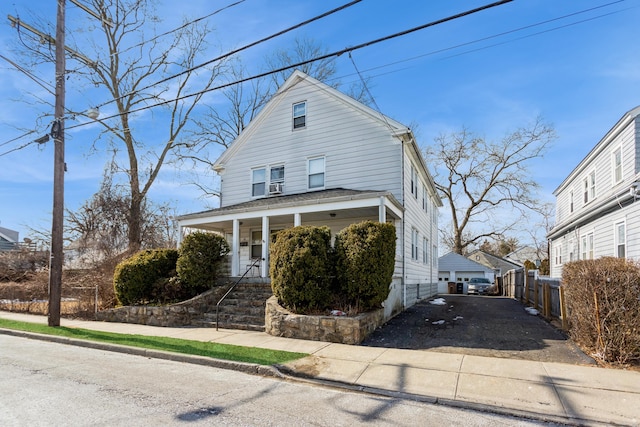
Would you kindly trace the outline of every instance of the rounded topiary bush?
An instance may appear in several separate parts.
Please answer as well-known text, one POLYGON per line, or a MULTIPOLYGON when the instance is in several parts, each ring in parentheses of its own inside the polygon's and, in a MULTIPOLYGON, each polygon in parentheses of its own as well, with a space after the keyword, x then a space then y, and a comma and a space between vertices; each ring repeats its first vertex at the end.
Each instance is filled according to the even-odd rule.
POLYGON ((344 304, 348 305, 349 311, 362 312, 381 307, 382 302, 386 300, 390 291, 389 287, 393 277, 396 246, 396 230, 393 224, 365 221, 360 223, 352 224, 338 233, 335 244, 337 271, 336 292, 346 298, 344 304))
POLYGON ((176 264, 178 257, 178 251, 175 249, 151 249, 141 251, 124 260, 117 265, 114 272, 114 288, 117 299, 123 305, 128 305, 143 304, 151 302, 154 298, 155 286, 160 281, 175 274, 176 264))
POLYGON ((214 286, 221 266, 225 257, 230 251, 229 244, 223 236, 217 234, 201 232, 194 232, 185 237, 179 249, 179 255, 176 268, 182 287, 194 296, 209 289, 214 286))
POLYGON ((278 232, 275 242, 270 246, 270 274, 273 293, 278 299, 280 304, 293 312, 301 314, 310 314, 326 308, 331 304, 332 299, 329 254, 331 250, 331 234, 329 227, 299 226, 278 232))

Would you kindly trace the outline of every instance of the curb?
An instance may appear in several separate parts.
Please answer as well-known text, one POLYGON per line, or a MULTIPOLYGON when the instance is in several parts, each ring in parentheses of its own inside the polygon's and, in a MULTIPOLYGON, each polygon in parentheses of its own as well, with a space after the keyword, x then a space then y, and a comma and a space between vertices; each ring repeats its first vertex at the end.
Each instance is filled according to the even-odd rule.
POLYGON ((195 364, 212 367, 239 371, 244 373, 282 379, 286 377, 276 367, 243 362, 232 361, 202 356, 177 353, 165 351, 126 346, 95 341, 86 340, 29 332, 0 328, 0 334, 32 339, 81 347, 158 359, 178 362, 195 364))
POLYGON ((402 399, 494 414, 509 416, 536 421, 559 423, 565 425, 598 427, 616 425, 609 423, 603 423, 598 421, 550 415, 491 405, 432 396, 420 395, 372 387, 356 385, 339 381, 316 378, 296 371, 284 365, 263 365, 212 358, 208 357, 133 347, 79 339, 0 328, 0 334, 100 350, 184 363, 189 363, 223 369, 233 370, 249 374, 315 385, 330 388, 397 399, 402 399))

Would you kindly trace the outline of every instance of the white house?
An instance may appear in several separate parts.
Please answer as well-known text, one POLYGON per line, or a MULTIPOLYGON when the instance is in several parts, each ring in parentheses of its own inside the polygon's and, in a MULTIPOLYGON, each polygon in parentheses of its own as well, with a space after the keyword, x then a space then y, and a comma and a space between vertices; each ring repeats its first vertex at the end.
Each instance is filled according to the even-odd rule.
POLYGON ((397 230, 396 267, 389 297, 385 304, 385 316, 390 316, 422 298, 435 294, 437 286, 437 209, 442 206, 433 182, 410 129, 299 71, 295 71, 255 118, 214 164, 214 168, 221 178, 221 195, 220 208, 178 217, 181 234, 184 228, 215 231, 224 234, 232 247, 230 269, 231 276, 242 275, 254 261, 262 259, 253 273, 266 278, 268 274, 270 238, 264 238, 281 229, 301 225, 327 225, 334 234, 352 223, 367 220, 393 223, 397 230))
POLYGON ((548 234, 550 242, 551 277, 561 277, 563 263, 580 259, 592 259, 606 256, 623 257, 640 260, 640 107, 636 107, 624 115, 597 144, 553 193, 556 197, 556 224, 548 234))
POLYGON ((471 278, 476 277, 483 277, 487 278, 493 283, 495 279, 494 269, 481 264, 455 252, 450 252, 439 258, 438 289, 438 293, 448 293, 448 283, 452 282, 462 285, 462 293, 467 293, 468 283, 471 278))

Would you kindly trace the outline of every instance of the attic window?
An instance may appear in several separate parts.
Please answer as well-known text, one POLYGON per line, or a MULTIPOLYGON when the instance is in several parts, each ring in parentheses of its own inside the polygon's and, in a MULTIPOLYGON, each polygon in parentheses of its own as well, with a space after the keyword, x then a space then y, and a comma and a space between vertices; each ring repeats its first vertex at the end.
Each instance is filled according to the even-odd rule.
POLYGON ((293 129, 298 129, 306 127, 306 102, 301 102, 293 105, 293 129))

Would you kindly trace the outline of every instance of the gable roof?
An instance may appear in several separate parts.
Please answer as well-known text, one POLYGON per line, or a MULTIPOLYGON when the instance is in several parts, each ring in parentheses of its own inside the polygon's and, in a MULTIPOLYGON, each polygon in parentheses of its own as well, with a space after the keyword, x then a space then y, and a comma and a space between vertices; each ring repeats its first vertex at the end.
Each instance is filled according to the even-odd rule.
POLYGON ((412 153, 412 157, 417 158, 434 200, 439 207, 443 206, 435 186, 435 183, 429 171, 411 130, 406 126, 357 101, 334 88, 296 69, 256 116, 213 164, 213 169, 217 172, 222 171, 227 163, 258 130, 263 122, 268 118, 270 114, 283 100, 286 93, 297 85, 305 84, 314 86, 314 89, 324 93, 348 107, 368 117, 389 129, 389 133, 409 147, 412 153))
POLYGON ((2 227, 0 227, 0 238, 5 240, 9 242, 17 242, 19 239, 19 233, 20 232, 9 229, 2 227))
POLYGON ((494 269, 498 268, 502 270, 507 271, 511 269, 519 268, 522 266, 512 261, 491 254, 478 249, 468 254, 467 258, 472 260, 477 255, 481 255, 481 257, 485 259, 489 265, 486 266, 494 269))
POLYGON ((482 271, 488 273, 493 273, 493 269, 487 267, 481 264, 471 260, 462 255, 452 252, 450 252, 438 258, 439 271, 482 271))
POLYGON ((623 130, 634 120, 640 115, 640 106, 637 106, 624 114, 619 120, 607 133, 582 160, 553 192, 553 195, 558 195, 568 184, 572 182, 575 177, 583 172, 586 167, 590 165, 594 158, 600 154, 619 134, 623 130))

